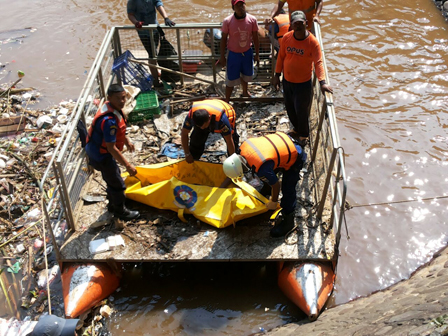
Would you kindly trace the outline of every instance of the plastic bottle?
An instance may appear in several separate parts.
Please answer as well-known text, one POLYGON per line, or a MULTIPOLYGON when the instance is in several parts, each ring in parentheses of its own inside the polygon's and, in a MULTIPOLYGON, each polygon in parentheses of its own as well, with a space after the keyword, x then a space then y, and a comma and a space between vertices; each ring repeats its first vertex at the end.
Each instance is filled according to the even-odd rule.
POLYGON ((171 108, 170 99, 165 99, 162 104, 161 107, 162 112, 166 114, 170 114, 171 110, 171 108))

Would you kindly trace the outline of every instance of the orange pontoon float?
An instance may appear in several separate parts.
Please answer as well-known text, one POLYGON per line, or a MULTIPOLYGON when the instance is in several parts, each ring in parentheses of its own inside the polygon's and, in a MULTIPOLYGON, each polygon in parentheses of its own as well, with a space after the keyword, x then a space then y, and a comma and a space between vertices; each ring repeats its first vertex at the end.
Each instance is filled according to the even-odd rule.
POLYGON ((62 281, 62 286, 66 317, 71 318, 75 318, 87 311, 116 290, 119 285, 119 279, 117 275, 113 273, 107 264, 99 263, 94 264, 64 264, 61 275, 62 281))
POLYGON ((278 283, 280 288, 286 296, 304 312, 306 313, 311 321, 316 320, 332 292, 334 287, 335 274, 331 264, 323 263, 300 262, 298 263, 286 263, 279 274, 278 283))

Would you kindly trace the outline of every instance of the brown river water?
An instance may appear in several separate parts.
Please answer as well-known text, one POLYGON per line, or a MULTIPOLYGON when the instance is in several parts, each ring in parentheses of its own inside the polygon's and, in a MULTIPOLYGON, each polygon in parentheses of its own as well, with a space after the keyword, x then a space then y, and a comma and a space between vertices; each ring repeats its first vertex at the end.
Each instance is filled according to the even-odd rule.
MULTIPOLYGON (((340 136, 346 155, 346 168, 348 179, 348 201, 355 207, 346 213, 350 239, 343 237, 334 302, 339 304, 383 288, 406 278, 447 242, 448 199, 434 199, 447 196, 448 62, 448 25, 431 0, 324 0, 322 28, 330 80, 335 92, 334 96, 340 136)), ((129 265, 122 290, 113 296, 118 313, 111 318, 109 327, 113 335, 189 335, 206 334, 221 335, 248 334, 303 318, 298 309, 282 296, 276 285, 276 275, 272 265, 223 263, 212 265, 129 265)), ((9 63, 0 73, 0 82, 15 80, 18 69, 27 73, 22 85, 37 87, 43 94, 41 105, 47 105, 67 99, 77 98, 104 34, 110 26, 128 24, 125 11, 126 1, 70 0, 17 0, 13 2, 0 0, 0 41, 24 34, 28 37, 0 45, 0 63, 9 63), (4 32, 34 26, 35 31, 4 32)), ((171 19, 179 23, 198 22, 219 22, 231 12, 230 1, 183 0, 177 1, 165 0, 165 7, 171 19)), ((273 0, 247 1, 248 10, 260 20, 264 19, 272 8, 273 0)))

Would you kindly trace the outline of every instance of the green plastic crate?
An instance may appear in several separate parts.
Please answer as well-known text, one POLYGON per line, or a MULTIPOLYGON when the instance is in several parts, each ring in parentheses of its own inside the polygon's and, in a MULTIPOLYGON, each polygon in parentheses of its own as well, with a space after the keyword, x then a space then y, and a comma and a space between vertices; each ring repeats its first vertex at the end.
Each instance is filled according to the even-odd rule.
POLYGON ((160 115, 160 111, 158 99, 157 95, 155 91, 150 91, 146 92, 143 92, 138 95, 136 99, 136 106, 132 112, 128 115, 128 121, 133 122, 141 121, 149 119, 152 119, 154 115, 160 115))

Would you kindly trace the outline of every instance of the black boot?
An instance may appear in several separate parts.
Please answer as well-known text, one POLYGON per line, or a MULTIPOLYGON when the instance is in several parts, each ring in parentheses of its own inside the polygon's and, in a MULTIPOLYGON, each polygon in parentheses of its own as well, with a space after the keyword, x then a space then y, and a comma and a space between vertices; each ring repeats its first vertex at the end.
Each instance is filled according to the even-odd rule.
POLYGON ((124 205, 122 206, 115 206, 114 209, 114 216, 115 216, 123 220, 130 220, 138 218, 140 215, 141 214, 137 211, 134 211, 129 209, 124 205))
POLYGON ((273 227, 270 232, 271 237, 282 237, 286 235, 287 233, 293 229, 295 225, 294 218, 294 212, 291 213, 283 216, 283 218, 281 222, 273 227))
POLYGON ((113 213, 115 212, 115 206, 113 204, 109 203, 108 202, 107 208, 108 212, 113 213))

